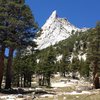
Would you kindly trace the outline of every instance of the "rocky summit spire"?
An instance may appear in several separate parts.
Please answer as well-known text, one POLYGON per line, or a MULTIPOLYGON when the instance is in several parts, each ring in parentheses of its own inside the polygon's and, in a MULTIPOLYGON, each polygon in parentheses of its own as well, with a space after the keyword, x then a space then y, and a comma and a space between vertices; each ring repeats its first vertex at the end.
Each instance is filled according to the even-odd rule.
POLYGON ((54 10, 46 22, 42 27, 42 29, 46 29, 45 28, 47 29, 47 26, 51 25, 56 19, 57 18, 57 14, 56 10, 54 10))
POLYGON ((56 10, 54 10, 49 18, 51 19, 55 19, 57 17, 57 13, 56 10))

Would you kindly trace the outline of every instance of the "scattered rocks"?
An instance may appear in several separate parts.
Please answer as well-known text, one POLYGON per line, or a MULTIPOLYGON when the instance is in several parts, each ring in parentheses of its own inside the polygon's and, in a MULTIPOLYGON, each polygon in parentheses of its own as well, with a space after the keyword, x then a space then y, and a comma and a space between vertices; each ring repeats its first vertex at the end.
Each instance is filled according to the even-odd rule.
POLYGON ((88 94, 92 94, 92 92, 87 91, 83 91, 79 93, 80 92, 74 91, 72 92, 66 92, 67 95, 77 95, 88 94))
POLYGON ((36 91, 42 91, 44 89, 40 88, 35 88, 36 91))
POLYGON ((2 96, 1 95, 0 100, 32 100, 32 97, 30 96, 24 96, 21 94, 17 94, 19 95, 14 95, 2 96))
POLYGON ((81 93, 83 91, 81 90, 76 90, 77 93, 81 93))
POLYGON ((23 98, 24 96, 22 94, 18 94, 17 98, 18 97, 19 98, 23 98))
POLYGON ((90 86, 78 86, 77 88, 76 86, 76 91, 79 91, 77 92, 82 91, 87 91, 92 90, 92 87, 90 86))
POLYGON ((45 95, 40 95, 40 97, 45 98, 53 98, 55 96, 52 94, 43 94, 45 95))
POLYGON ((4 96, 0 97, 0 100, 15 100, 16 98, 16 96, 10 95, 8 96, 4 96))

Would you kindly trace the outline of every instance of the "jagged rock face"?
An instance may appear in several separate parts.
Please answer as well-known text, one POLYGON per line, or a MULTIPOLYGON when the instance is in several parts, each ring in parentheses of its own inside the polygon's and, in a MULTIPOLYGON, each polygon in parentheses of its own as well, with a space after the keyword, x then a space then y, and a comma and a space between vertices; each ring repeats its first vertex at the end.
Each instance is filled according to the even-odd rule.
MULTIPOLYGON (((67 38, 71 35, 72 30, 76 31, 80 31, 81 29, 78 28, 73 25, 64 18, 59 18, 57 15, 56 11, 54 11, 46 22, 42 27, 41 30, 42 28, 42 34, 35 40, 38 46, 38 50, 39 48, 40 50, 46 48, 51 45, 53 45, 59 42, 60 41, 61 41, 67 38)), ((82 31, 84 31, 83 29, 82 31)))

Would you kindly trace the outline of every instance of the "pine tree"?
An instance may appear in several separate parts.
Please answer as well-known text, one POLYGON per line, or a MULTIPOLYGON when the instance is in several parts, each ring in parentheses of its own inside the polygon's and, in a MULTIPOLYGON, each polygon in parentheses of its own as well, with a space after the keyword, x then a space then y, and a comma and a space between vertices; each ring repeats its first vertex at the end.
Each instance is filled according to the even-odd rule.
POLYGON ((50 79, 52 74, 53 74, 55 67, 55 63, 56 59, 55 55, 53 51, 53 47, 51 45, 48 51, 47 57, 45 65, 46 69, 45 70, 47 83, 47 86, 50 87, 51 85, 50 79))
POLYGON ((6 0, 0 0, 0 89, 1 87, 3 75, 4 65, 4 57, 6 45, 5 43, 7 34, 7 25, 8 27, 6 20, 7 16, 8 18, 7 13, 6 0))
POLYGON ((19 52, 21 51, 17 51, 17 54, 15 58, 14 59, 14 75, 13 82, 14 80, 13 85, 14 83, 17 87, 21 86, 20 87, 24 86, 22 87, 31 87, 31 84, 32 76, 35 72, 35 63, 36 65, 35 56, 33 54, 29 55, 27 55, 21 56, 23 55, 19 52), (23 77, 24 81, 22 79, 23 77))
POLYGON ((37 65, 37 71, 36 71, 39 76, 40 76, 39 81, 39 85, 43 85, 44 86, 45 85, 49 87, 50 87, 51 83, 50 82, 51 76, 54 72, 56 70, 55 65, 56 59, 55 54, 53 50, 53 47, 52 46, 48 47, 49 48, 42 50, 39 54, 39 58, 38 56, 39 60, 39 63, 37 65))
POLYGON ((93 73, 93 83, 95 88, 100 88, 99 78, 97 77, 99 77, 98 74, 100 70, 99 68, 100 64, 100 24, 96 24, 98 25, 93 29, 92 28, 89 32, 88 41, 89 42, 88 47, 88 56, 87 54, 88 60, 89 60, 92 67, 93 73))
POLYGON ((64 48, 65 50, 64 49, 62 60, 60 62, 60 70, 62 74, 63 77, 66 77, 66 72, 70 71, 69 70, 69 66, 68 68, 70 60, 70 56, 68 50, 64 48))
POLYGON ((9 49, 9 54, 7 66, 6 75, 6 82, 5 87, 6 89, 11 88, 12 76, 12 63, 14 50, 17 50, 15 49, 21 47, 23 48, 29 46, 27 45, 31 45, 31 46, 35 44, 33 43, 31 38, 34 34, 34 33, 37 28, 37 26, 35 22, 34 23, 34 19, 29 7, 26 4, 25 6, 25 2, 20 2, 21 0, 18 1, 14 0, 7 0, 6 6, 7 8, 7 13, 5 13, 9 16, 6 18, 6 22, 8 26, 6 27, 8 27, 7 32, 7 37, 5 42, 7 46, 9 49))

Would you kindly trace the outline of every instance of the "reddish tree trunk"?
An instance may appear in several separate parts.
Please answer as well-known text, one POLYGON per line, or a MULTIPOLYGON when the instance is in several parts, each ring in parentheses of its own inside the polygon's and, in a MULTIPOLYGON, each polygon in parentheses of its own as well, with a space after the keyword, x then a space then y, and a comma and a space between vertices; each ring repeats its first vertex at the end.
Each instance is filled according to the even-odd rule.
POLYGON ((7 89, 11 88, 12 76, 12 65, 13 55, 14 49, 12 48, 9 49, 9 54, 7 66, 6 73, 6 78, 5 89, 7 89))
POLYGON ((0 56, 0 89, 1 87, 3 76, 4 64, 4 58, 5 48, 6 47, 2 46, 0 56))
POLYGON ((93 75, 93 80, 94 88, 96 89, 100 88, 100 86, 98 85, 100 85, 98 73, 98 67, 97 62, 94 62, 94 66, 93 75))
POLYGON ((99 79, 98 74, 95 75, 94 84, 94 88, 96 89, 100 88, 99 79))

